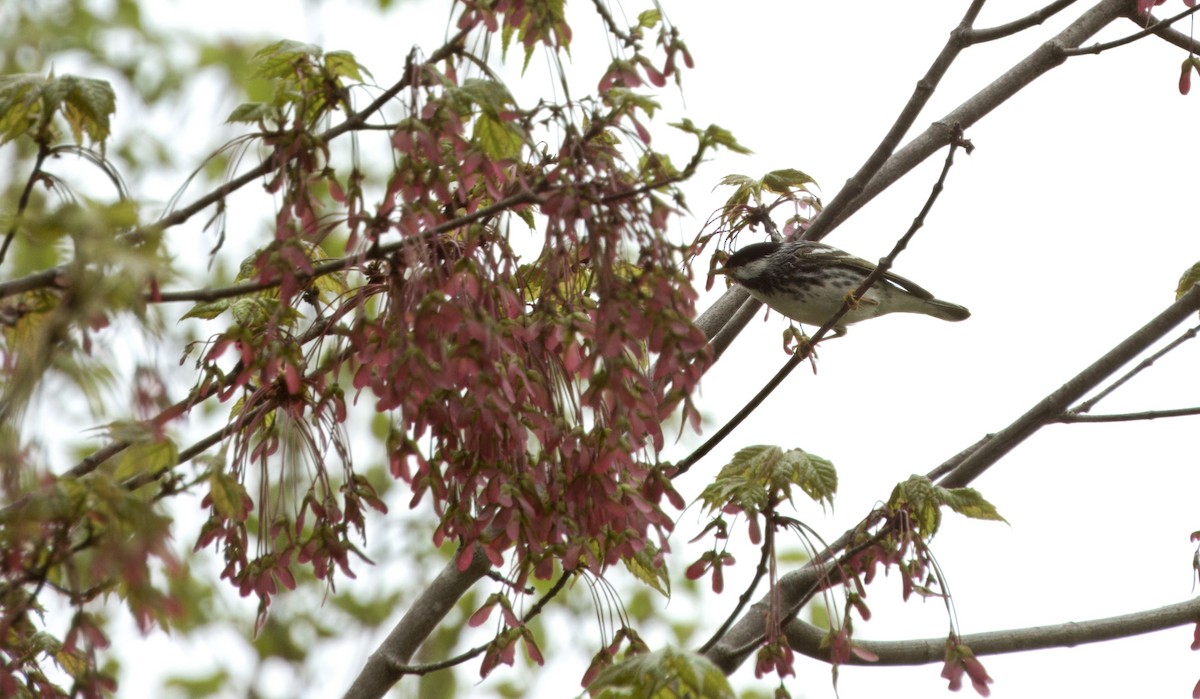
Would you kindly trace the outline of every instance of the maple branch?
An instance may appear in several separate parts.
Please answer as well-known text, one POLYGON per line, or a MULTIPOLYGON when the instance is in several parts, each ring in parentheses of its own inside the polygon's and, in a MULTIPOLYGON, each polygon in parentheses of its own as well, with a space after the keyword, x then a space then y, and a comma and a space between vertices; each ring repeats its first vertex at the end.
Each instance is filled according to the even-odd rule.
MULTIPOLYGON (((481 644, 447 659, 440 661, 415 665, 401 665, 394 668, 400 675, 423 675, 453 667, 482 654, 491 646, 494 640, 481 644)), ((539 614, 545 607, 565 586, 574 573, 570 571, 562 573, 552 586, 542 595, 522 617, 522 623, 526 624, 539 614)), ((488 574, 492 573, 489 568, 488 574)))
MULTIPOLYGON (((836 219, 825 225, 832 228, 864 206, 939 149, 944 142, 950 126, 956 124, 966 130, 1037 79, 1066 61, 1063 49, 1076 47, 1124 14, 1129 0, 1101 0, 1097 4, 1085 11, 1073 22, 1052 38, 1040 45, 1027 56, 984 88, 938 120, 892 155, 855 197, 841 209, 833 212, 836 219)), ((818 223, 831 209, 827 206, 825 212, 813 222, 818 223)))
POLYGON ((998 26, 982 29, 971 29, 968 34, 970 44, 974 45, 988 42, 1007 37, 1041 24, 1048 19, 1072 4, 1077 0, 1057 0, 1043 7, 1024 17, 998 26))
MULTIPOLYGON (((966 486, 993 464, 1042 427, 1052 422, 1076 400, 1200 309, 1200 285, 1196 285, 1158 315, 1068 382, 1045 398, 1007 427, 978 441, 929 473, 928 477, 949 488, 966 486)), ((786 610, 799 610, 828 580, 828 573, 837 569, 828 562, 845 551, 862 532, 880 521, 876 511, 857 526, 847 531, 805 566, 779 578, 778 591, 786 610)), ((704 654, 728 674, 737 668, 764 637, 765 611, 770 601, 763 597, 752 607, 717 645, 704 654)))
POLYGON ((11 225, 5 234, 3 242, 0 246, 0 264, 4 261, 8 250, 15 236, 17 229, 26 210, 34 187, 40 179, 39 175, 45 160, 52 150, 45 144, 40 142, 33 167, 20 195, 16 212, 11 225))
MULTIPOLYGON (((961 643, 968 646, 975 655, 991 655, 1079 645, 1126 638, 1194 623, 1200 618, 1200 597, 1183 602, 1134 613, 1085 621, 963 635, 959 637, 961 643)), ((853 644, 879 656, 877 660, 869 662, 850 654, 843 664, 869 666, 905 666, 945 662, 946 637, 900 641, 879 641, 863 640, 856 637, 853 644)), ((784 629, 789 645, 799 653, 818 660, 830 661, 829 648, 820 647, 828 632, 802 621, 793 619, 784 629)))
MULTIPOLYGON (((419 234, 406 237, 398 241, 377 246, 362 255, 349 256, 328 261, 315 265, 311 271, 296 271, 294 279, 304 282, 323 276, 343 271, 360 264, 365 260, 381 259, 410 245, 430 240, 436 236, 462 227, 479 220, 487 218, 522 204, 541 202, 539 194, 527 189, 489 205, 447 221, 419 234)), ((282 278, 268 281, 246 282, 225 287, 161 292, 155 296, 147 292, 145 299, 149 302, 176 302, 187 301, 208 302, 244 295, 277 287, 283 282, 282 278)))
POLYGON ((1103 43, 1097 43, 1085 48, 1079 47, 1063 50, 1063 55, 1070 57, 1084 55, 1095 55, 1111 49, 1123 46, 1154 34, 1158 34, 1179 20, 1188 16, 1200 10, 1200 5, 1187 9, 1171 17, 1154 22, 1151 26, 1145 28, 1140 31, 1117 40, 1103 43))
MULTIPOLYGON (((922 208, 907 230, 899 239, 889 254, 880 260, 878 265, 853 293, 849 294, 838 311, 820 327, 817 331, 753 397, 732 417, 699 447, 675 465, 674 478, 681 476, 729 435, 783 382, 792 371, 812 355, 813 349, 874 284, 882 278, 921 227, 943 189, 956 149, 963 146, 969 151, 972 146, 962 136, 961 130, 955 128, 942 170, 922 208)), ((752 315, 758 310, 758 306, 750 306, 747 315, 752 315)))
POLYGON ((1189 35, 1179 31, 1170 26, 1164 26, 1150 14, 1142 16, 1137 14, 1135 10, 1131 9, 1127 16, 1133 23, 1138 23, 1142 20, 1148 18, 1154 21, 1154 25, 1149 28, 1153 33, 1169 43, 1190 53, 1200 53, 1200 41, 1195 40, 1189 35))
MULTIPOLYGON (((130 236, 146 235, 153 231, 160 231, 184 223, 197 213, 223 200, 230 194, 273 171, 279 164, 272 158, 267 158, 247 171, 201 196, 190 204, 164 216, 154 223, 142 226, 130 232, 130 236)), ((366 120, 378 112, 399 93, 412 85, 419 72, 411 64, 411 58, 403 76, 364 109, 348 114, 344 121, 313 137, 318 145, 327 143, 348 132, 366 127, 366 120)), ((67 266, 58 266, 0 284, 0 298, 16 293, 53 285, 56 279, 65 272, 67 266)), ((460 30, 429 56, 424 65, 434 64, 462 51, 465 39, 471 28, 465 28, 460 30)))
POLYGON ((1163 418, 1200 415, 1200 407, 1144 411, 1130 413, 1098 415, 1084 414, 1073 411, 1064 412, 1051 422, 1064 423, 1100 423, 1151 420, 1163 418))
MULTIPOLYGON (((981 90, 931 125, 899 150, 891 153, 898 132, 901 138, 930 97, 921 84, 933 78, 932 89, 960 48, 955 50, 955 42, 969 42, 971 38, 970 24, 964 22, 979 10, 973 6, 917 87, 895 123, 868 161, 812 222, 805 236, 815 240, 825 235, 933 154, 946 142, 951 124, 967 129, 1040 77, 1066 61, 1061 49, 1075 47, 1127 12, 1128 0, 1102 0, 1083 13, 1071 24, 981 90), (875 162, 882 155, 881 165, 875 162)), ((762 306, 757 300, 744 301, 748 296, 743 289, 734 286, 700 317, 707 337, 718 338, 727 346, 754 312, 738 312, 744 302, 756 310, 762 306)))
POLYGON ((862 197, 867 186, 893 157, 894 151, 926 105, 949 68, 962 50, 969 46, 971 27, 983 4, 982 0, 975 0, 970 6, 957 28, 952 31, 949 38, 922 78, 916 82, 913 93, 888 131, 872 153, 859 169, 815 218, 803 237, 810 240, 820 240, 836 227, 851 209, 851 204, 862 197))
POLYGON ((1086 413, 1098 403, 1141 372, 1154 364, 1157 360, 1186 342, 1196 337, 1200 330, 1200 326, 1194 326, 1188 330, 1175 340, 1140 363, 1092 398, 1084 402, 1069 412, 1073 414, 1086 413))
POLYGON ((950 488, 966 486, 993 464, 1047 424, 1054 422, 1076 401, 1187 319, 1200 308, 1200 285, 1196 285, 1141 328, 1049 395, 1004 429, 991 435, 986 442, 967 456, 939 481, 939 485, 950 488))
POLYGON ((383 642, 369 657, 364 667, 344 696, 344 699, 373 699, 381 697, 403 676, 403 669, 420 646, 467 590, 491 569, 491 563, 481 546, 476 545, 467 568, 463 570, 458 569, 457 556, 446 564, 442 571, 422 592, 383 642))

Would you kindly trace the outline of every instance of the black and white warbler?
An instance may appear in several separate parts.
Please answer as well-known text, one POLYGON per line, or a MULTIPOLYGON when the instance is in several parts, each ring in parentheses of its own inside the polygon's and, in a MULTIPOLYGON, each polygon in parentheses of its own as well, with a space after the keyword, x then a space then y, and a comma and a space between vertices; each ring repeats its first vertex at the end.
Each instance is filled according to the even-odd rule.
MULTIPOLYGON (((752 296, 786 317, 807 325, 820 326, 830 319, 842 306, 848 294, 856 290, 877 266, 831 246, 811 241, 753 243, 737 250, 716 273, 725 274, 744 287, 752 296)), ((888 271, 865 294, 833 327, 837 335, 845 334, 847 325, 892 312, 918 313, 949 321, 962 321, 971 315, 965 307, 937 299, 922 287, 888 271)))

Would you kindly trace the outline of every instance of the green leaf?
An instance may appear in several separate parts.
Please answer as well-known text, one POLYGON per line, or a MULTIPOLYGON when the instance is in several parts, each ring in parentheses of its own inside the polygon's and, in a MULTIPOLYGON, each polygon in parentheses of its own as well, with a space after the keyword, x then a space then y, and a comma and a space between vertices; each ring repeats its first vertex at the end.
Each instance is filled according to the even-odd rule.
MULTIPOLYGON (((483 113, 498 119, 502 113, 514 106, 515 102, 506 86, 497 81, 477 78, 465 80, 460 87, 447 90, 446 95, 448 102, 459 107, 467 105, 473 105, 479 108, 483 113)), ((467 110, 460 110, 461 114, 467 110)))
POLYGON ((806 185, 816 181, 800 170, 789 168, 768 172, 761 181, 763 189, 779 194, 787 194, 797 189, 804 190, 806 185))
POLYGON ((6 143, 23 135, 34 137, 43 114, 42 91, 47 80, 38 74, 18 74, 16 75, 0 76, 0 144, 6 143))
POLYGON ((701 493, 700 498, 711 511, 720 511, 732 506, 748 514, 760 513, 782 499, 792 500, 792 487, 798 487, 816 502, 832 504, 837 486, 837 475, 834 466, 827 460, 799 449, 783 450, 777 446, 757 445, 743 448, 736 453, 730 463, 723 467, 713 482, 701 493))
POLYGON ((36 75, 23 74, 0 77, 0 145, 25 134, 38 142, 47 143, 55 138, 49 119, 58 111, 64 116, 77 143, 82 143, 84 136, 96 143, 104 141, 110 134, 110 117, 115 111, 115 93, 106 81, 69 75, 46 78, 36 75))
POLYGON ((269 121, 283 122, 283 112, 277 105, 255 102, 239 104, 226 119, 226 123, 243 123, 258 124, 269 121))
POLYGON ((736 153, 743 154, 749 154, 753 152, 739 143, 731 132, 719 126, 712 124, 707 127, 704 134, 707 141, 712 145, 720 145, 736 153))
POLYGON ((82 143, 84 133, 94 143, 103 142, 110 135, 110 116, 115 113, 115 94, 111 86, 106 81, 65 75, 52 82, 52 86, 61 91, 62 110, 77 143, 82 143))
POLYGON ((965 487, 952 489, 938 488, 942 491, 945 504, 954 511, 970 518, 1006 522, 991 503, 985 500, 979 492, 972 488, 965 487))
POLYGON ((362 64, 358 63, 353 54, 346 51, 332 51, 325 54, 325 69, 328 74, 336 78, 347 77, 360 82, 364 81, 364 74, 371 78, 371 73, 362 64))
POLYGON ((176 690, 191 698, 198 699, 215 696, 228 688, 230 679, 227 671, 219 667, 206 676, 190 677, 173 676, 168 679, 163 686, 176 690))
POLYGON ((520 153, 524 142, 522 132, 515 125, 502 121, 484 113, 475 122, 473 133, 473 139, 482 149, 487 156, 494 160, 503 160, 516 158, 520 153))
POLYGON ((614 699, 618 697, 634 697, 638 699, 733 699, 735 695, 726 677, 715 664, 700 654, 669 648, 633 656, 602 670, 587 689, 593 699, 614 699))
POLYGON ((322 49, 314 45, 291 40, 282 40, 263 48, 254 54, 252 61, 254 68, 253 76, 271 79, 289 77, 295 75, 296 62, 312 64, 322 55, 322 49))
POLYGON ((625 557, 623 561, 627 569, 638 579, 666 597, 670 598, 670 579, 668 570, 659 555, 660 551, 652 542, 646 541, 646 546, 631 557, 625 557))
POLYGON ((114 479, 121 481, 144 474, 155 474, 174 467, 178 461, 178 450, 174 442, 162 437, 135 443, 123 451, 114 474, 114 479))
POLYGON ((642 28, 648 29, 652 28, 661 21, 661 13, 657 10, 647 10, 642 12, 638 16, 638 26, 642 28))
POLYGON ((1176 291, 1176 299, 1180 298, 1190 290, 1196 283, 1200 282, 1200 262, 1197 262, 1184 272, 1179 281, 1176 291))
POLYGON ((679 122, 669 123, 670 126, 699 137, 702 147, 708 147, 723 146, 740 154, 748 154, 753 152, 740 145, 729 131, 716 125, 711 125, 702 131, 691 120, 686 118, 679 122))
POLYGON ((622 111, 640 110, 649 117, 653 117, 656 111, 661 108, 661 104, 649 96, 639 93, 625 87, 616 86, 610 88, 603 93, 602 97, 605 102, 622 111))
POLYGON ((181 319, 191 318, 214 319, 229 308, 231 303, 231 299, 220 299, 220 300, 209 302, 199 302, 183 315, 181 319))
POLYGON ((942 503, 936 488, 929 479, 922 476, 914 475, 907 480, 896 485, 888 502, 890 508, 898 510, 906 510, 918 531, 931 537, 938 529, 941 521, 940 507, 942 503))
POLYGON ((896 510, 902 509, 908 512, 917 529, 926 536, 931 536, 937 532, 941 523, 941 507, 945 506, 958 513, 976 519, 999 521, 1006 521, 991 504, 972 488, 960 488, 950 489, 937 486, 924 476, 914 475, 895 487, 888 503, 889 508, 896 510))
POLYGON ((241 483, 223 472, 215 471, 209 477, 210 488, 209 493, 214 509, 223 517, 236 521, 245 521, 253 504, 241 483))

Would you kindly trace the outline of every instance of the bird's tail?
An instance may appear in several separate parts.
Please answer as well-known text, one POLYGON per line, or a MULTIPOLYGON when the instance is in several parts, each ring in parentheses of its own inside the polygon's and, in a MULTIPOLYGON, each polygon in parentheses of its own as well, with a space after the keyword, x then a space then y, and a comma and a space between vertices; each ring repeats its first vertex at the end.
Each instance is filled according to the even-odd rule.
POLYGON ((961 321, 969 318, 971 314, 968 309, 960 305, 940 300, 935 298, 926 300, 926 314, 943 320, 952 321, 961 321))

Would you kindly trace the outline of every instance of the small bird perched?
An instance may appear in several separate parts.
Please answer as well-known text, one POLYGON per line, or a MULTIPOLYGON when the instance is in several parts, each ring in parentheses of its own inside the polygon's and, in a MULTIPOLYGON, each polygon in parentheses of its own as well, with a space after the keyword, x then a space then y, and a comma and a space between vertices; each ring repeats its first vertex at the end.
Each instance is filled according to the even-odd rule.
MULTIPOLYGON (((754 297, 779 313, 803 324, 820 326, 840 310, 848 294, 856 290, 875 269, 876 265, 831 246, 811 241, 753 243, 737 250, 716 273, 725 274, 744 287, 754 297)), ((937 299, 921 286, 887 271, 833 327, 837 335, 845 334, 847 325, 892 312, 918 313, 949 321, 962 321, 970 316, 969 310, 962 306, 937 299)))

